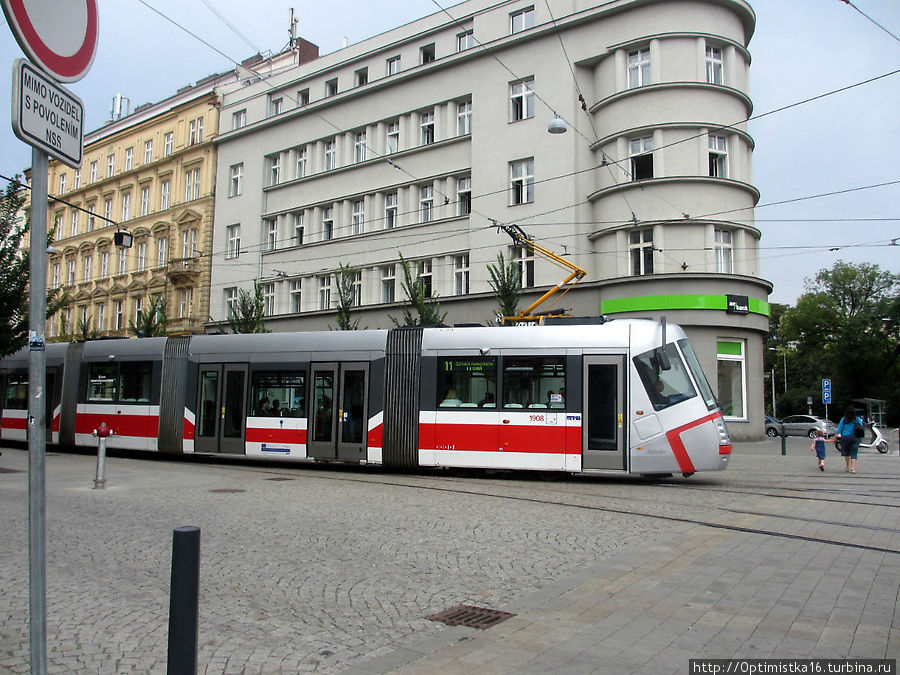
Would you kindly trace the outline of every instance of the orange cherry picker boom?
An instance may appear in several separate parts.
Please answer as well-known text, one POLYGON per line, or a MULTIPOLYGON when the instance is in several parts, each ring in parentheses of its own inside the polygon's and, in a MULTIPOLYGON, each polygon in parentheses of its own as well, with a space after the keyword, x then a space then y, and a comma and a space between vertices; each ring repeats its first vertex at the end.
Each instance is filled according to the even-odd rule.
POLYGON ((552 306, 580 280, 586 275, 586 270, 570 262, 564 258, 536 243, 516 224, 507 225, 494 222, 496 226, 507 233, 515 243, 534 255, 539 255, 569 272, 566 277, 526 308, 520 311, 514 316, 506 316, 502 318, 503 325, 541 325, 546 317, 554 317, 571 316, 571 311, 566 309, 559 309, 553 310, 552 306), (537 308, 558 293, 560 293, 546 310, 542 312, 536 312, 537 308))

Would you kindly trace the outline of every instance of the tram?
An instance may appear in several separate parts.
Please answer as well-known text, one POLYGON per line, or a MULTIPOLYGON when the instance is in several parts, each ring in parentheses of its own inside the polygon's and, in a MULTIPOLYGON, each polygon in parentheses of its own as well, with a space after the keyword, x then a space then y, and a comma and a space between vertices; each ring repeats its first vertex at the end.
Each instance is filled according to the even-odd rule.
MULTIPOLYGON (((106 447, 163 453, 226 454, 294 460, 370 464, 408 470, 431 467, 685 475, 726 468, 732 447, 723 416, 694 352, 680 326, 647 320, 616 320, 583 325, 409 328, 382 330, 189 336, 106 340, 46 345, 47 440, 57 445, 96 446, 92 432, 103 422, 113 431, 106 447)), ((29 354, 26 348, 0 361, 0 439, 26 441, 29 354)))

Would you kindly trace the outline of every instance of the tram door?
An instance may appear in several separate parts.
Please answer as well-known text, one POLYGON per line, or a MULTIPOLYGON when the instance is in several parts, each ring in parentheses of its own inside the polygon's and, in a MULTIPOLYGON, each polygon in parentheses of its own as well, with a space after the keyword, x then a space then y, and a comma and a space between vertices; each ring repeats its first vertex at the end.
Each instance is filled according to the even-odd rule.
POLYGON ((248 368, 246 364, 201 365, 199 373, 195 431, 195 451, 203 453, 226 453, 245 454, 244 439, 246 412, 248 368))
POLYGON ((584 469, 608 469, 623 470, 627 468, 625 450, 624 428, 625 420, 624 373, 624 356, 585 356, 583 364, 584 371, 583 414, 582 418, 583 440, 582 465, 584 469))
POLYGON ((366 458, 368 383, 368 364, 346 363, 321 363, 311 365, 311 404, 308 422, 307 451, 309 457, 358 461, 366 458))

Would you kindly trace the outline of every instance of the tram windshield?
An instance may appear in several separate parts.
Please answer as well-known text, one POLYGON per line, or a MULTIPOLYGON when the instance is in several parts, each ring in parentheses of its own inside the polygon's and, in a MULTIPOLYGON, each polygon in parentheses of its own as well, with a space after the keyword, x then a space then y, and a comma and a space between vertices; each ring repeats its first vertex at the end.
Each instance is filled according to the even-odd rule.
POLYGON ((633 361, 652 404, 657 411, 667 408, 697 395, 688 373, 686 366, 674 344, 670 343, 665 346, 665 354, 668 358, 670 367, 664 370, 658 356, 658 348, 645 352, 634 357, 633 361))
POLYGON ((700 364, 698 359, 690 343, 687 339, 678 340, 678 344, 683 352, 688 366, 706 403, 707 407, 711 410, 717 407, 718 404, 700 364))

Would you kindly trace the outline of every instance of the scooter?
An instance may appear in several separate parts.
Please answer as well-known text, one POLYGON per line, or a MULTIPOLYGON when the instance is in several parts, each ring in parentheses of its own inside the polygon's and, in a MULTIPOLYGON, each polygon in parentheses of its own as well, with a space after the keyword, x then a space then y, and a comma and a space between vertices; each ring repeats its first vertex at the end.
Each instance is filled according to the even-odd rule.
POLYGON ((859 445, 860 448, 875 448, 880 454, 886 454, 889 448, 888 443, 884 438, 878 426, 874 422, 866 425, 872 432, 872 438, 870 442, 864 442, 861 438, 859 445))

